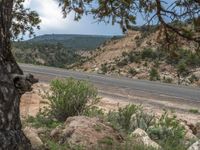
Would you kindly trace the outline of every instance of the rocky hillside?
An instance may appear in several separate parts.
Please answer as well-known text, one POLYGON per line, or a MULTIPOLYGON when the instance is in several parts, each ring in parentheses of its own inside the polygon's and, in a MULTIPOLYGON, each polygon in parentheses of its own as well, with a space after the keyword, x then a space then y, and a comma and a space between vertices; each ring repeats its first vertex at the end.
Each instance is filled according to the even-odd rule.
POLYGON ((169 83, 176 83, 187 85, 200 85, 200 56, 195 54, 195 50, 196 46, 195 43, 189 42, 183 39, 179 39, 178 44, 178 48, 171 51, 168 51, 163 48, 160 43, 162 40, 162 35, 154 29, 150 32, 146 32, 140 30, 134 31, 129 31, 126 36, 120 39, 116 39, 109 41, 103 45, 94 52, 89 57, 85 62, 81 64, 77 64, 74 68, 80 70, 91 72, 124 76, 136 79, 154 80, 169 83))

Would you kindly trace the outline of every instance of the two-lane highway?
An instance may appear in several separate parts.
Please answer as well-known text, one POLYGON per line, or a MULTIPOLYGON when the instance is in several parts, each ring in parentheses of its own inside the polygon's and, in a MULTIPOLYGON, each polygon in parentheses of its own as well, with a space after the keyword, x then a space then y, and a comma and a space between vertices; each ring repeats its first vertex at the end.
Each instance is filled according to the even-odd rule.
MULTIPOLYGON (((129 91, 140 91, 153 94, 156 95, 164 95, 173 98, 180 99, 188 101, 200 102, 200 88, 195 88, 191 87, 181 86, 170 84, 166 84, 148 81, 139 80, 135 80, 127 78, 121 77, 112 77, 98 74, 79 72, 68 70, 56 68, 51 67, 39 66, 24 64, 20 64, 20 66, 25 72, 43 76, 39 79, 43 81, 48 81, 53 78, 58 77, 72 77, 78 79, 88 80, 95 84, 96 85, 113 88, 111 87, 117 87, 117 88, 129 91)), ((105 88, 106 91, 109 88, 105 88)), ((105 89, 100 89, 103 90, 105 89)))

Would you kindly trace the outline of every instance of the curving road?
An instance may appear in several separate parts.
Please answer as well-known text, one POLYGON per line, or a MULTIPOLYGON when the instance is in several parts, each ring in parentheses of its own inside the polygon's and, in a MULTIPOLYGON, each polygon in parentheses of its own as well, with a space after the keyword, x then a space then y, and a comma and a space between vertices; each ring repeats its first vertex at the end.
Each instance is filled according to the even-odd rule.
POLYGON ((101 91, 105 93, 107 92, 111 94, 115 94, 119 91, 126 95, 133 93, 140 93, 141 95, 146 94, 147 98, 150 95, 167 97, 173 99, 183 100, 189 102, 195 102, 200 103, 200 88, 195 88, 191 87, 181 86, 171 84, 167 84, 155 82, 139 80, 137 80, 121 77, 114 77, 97 74, 79 72, 68 70, 56 68, 51 67, 39 66, 24 64, 20 64, 20 66, 23 70, 24 72, 29 73, 36 75, 41 81, 48 82, 52 79, 56 77, 61 78, 68 77, 72 77, 78 79, 88 80, 98 86, 101 91), (118 90, 113 90, 113 89, 117 89, 118 90))

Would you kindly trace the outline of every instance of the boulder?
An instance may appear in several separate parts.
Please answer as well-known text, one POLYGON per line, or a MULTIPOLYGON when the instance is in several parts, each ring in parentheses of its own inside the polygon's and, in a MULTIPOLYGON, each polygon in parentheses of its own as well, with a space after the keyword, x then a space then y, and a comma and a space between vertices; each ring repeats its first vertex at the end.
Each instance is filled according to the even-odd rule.
POLYGON ((38 135, 38 134, 37 130, 31 127, 25 127, 27 128, 23 129, 23 131, 27 138, 30 140, 32 147, 33 150, 38 150, 42 148, 43 148, 44 144, 43 146, 43 143, 38 135))
POLYGON ((197 71, 192 74, 194 75, 198 78, 196 79, 200 79, 200 71, 197 71))
POLYGON ((186 141, 188 141, 195 140, 195 141, 199 139, 193 134, 193 133, 189 131, 190 132, 186 132, 185 137, 184 137, 186 141))
POLYGON ((84 116, 78 116, 74 117, 71 117, 67 119, 64 125, 64 126, 54 129, 51 133, 51 137, 57 140, 60 144, 64 144, 66 143, 70 145, 72 147, 75 145, 80 145, 86 148, 87 149, 89 149, 95 146, 99 143, 103 143, 100 141, 108 140, 114 143, 121 143, 123 139, 121 135, 109 125, 104 123, 100 119, 96 118, 91 118, 84 116))
POLYGON ((185 129, 186 133, 184 139, 185 137, 185 140, 189 142, 190 141, 197 141, 198 139, 197 132, 198 122, 196 125, 186 122, 188 121, 182 120, 181 119, 181 124, 185 129))
POLYGON ((188 150, 200 150, 200 140, 196 142, 189 147, 188 150))
POLYGON ((139 128, 137 129, 132 133, 131 134, 130 136, 133 141, 139 144, 142 144, 147 147, 151 147, 155 149, 161 149, 161 148, 157 143, 150 139, 150 138, 147 133, 143 130, 139 128))

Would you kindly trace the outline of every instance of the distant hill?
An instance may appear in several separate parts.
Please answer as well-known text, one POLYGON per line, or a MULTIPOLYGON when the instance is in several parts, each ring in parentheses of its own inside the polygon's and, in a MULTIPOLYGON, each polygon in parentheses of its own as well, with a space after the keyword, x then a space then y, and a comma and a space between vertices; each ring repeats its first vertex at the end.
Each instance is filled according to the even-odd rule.
POLYGON ((87 56, 83 56, 83 53, 89 53, 93 50, 96 50, 100 45, 104 44, 112 39, 118 39, 122 37, 120 36, 115 36, 93 35, 76 35, 54 34, 50 34, 48 35, 41 35, 29 40, 16 42, 13 42, 12 47, 12 51, 17 61, 23 63, 27 63, 43 65, 59 67, 67 68, 67 66, 72 64, 77 63, 84 59, 87 56))
POLYGON ((75 51, 66 49, 63 45, 58 43, 56 44, 50 44, 40 43, 34 42, 36 43, 26 42, 14 42, 12 45, 12 51, 14 56, 18 62, 24 63, 28 63, 33 64, 50 66, 66 68, 65 67, 68 65, 75 63, 77 63, 82 57, 78 54, 75 51))
POLYGON ((95 35, 87 35, 69 34, 70 35, 64 34, 46 34, 48 35, 44 35, 38 36, 32 39, 31 39, 24 42, 34 43, 51 44, 55 44, 59 43, 63 45, 63 46, 69 50, 93 50, 95 49, 108 40, 113 38, 113 36, 95 35))

